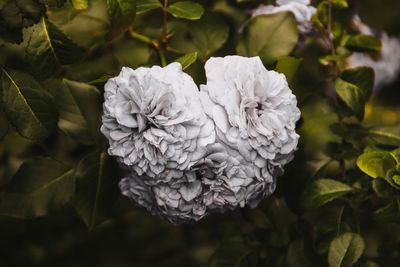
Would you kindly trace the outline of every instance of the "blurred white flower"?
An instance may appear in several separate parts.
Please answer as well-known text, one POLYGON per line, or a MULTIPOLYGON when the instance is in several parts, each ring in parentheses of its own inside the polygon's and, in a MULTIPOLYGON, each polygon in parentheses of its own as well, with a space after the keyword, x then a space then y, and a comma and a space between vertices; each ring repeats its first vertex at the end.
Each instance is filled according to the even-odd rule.
POLYGON ((108 151, 110 155, 117 156, 120 162, 130 167, 140 175, 145 174, 151 177, 155 177, 166 169, 187 170, 205 155, 205 145, 214 142, 215 134, 213 124, 206 116, 200 103, 198 89, 191 77, 183 72, 180 63, 173 63, 163 68, 156 66, 149 68, 142 67, 135 70, 124 67, 118 76, 109 80, 105 86, 105 92, 104 113, 102 119, 103 124, 101 130, 108 140, 110 145, 108 151))
POLYGON ((258 16, 263 15, 274 14, 282 12, 291 12, 294 16, 298 25, 299 31, 304 34, 308 33, 312 28, 311 17, 316 13, 316 8, 310 5, 310 0, 277 0, 275 5, 261 5, 252 11, 252 16, 258 16))
POLYGON ((373 68, 375 73, 375 77, 374 88, 378 89, 393 82, 397 79, 400 72, 400 41, 398 38, 390 37, 384 32, 379 35, 374 34, 373 30, 362 22, 358 16, 354 16, 353 22, 362 34, 370 35, 374 35, 380 38, 382 45, 381 53, 378 58, 372 58, 369 54, 356 52, 351 55, 348 59, 348 64, 350 68, 353 68, 361 66, 367 66, 373 68))

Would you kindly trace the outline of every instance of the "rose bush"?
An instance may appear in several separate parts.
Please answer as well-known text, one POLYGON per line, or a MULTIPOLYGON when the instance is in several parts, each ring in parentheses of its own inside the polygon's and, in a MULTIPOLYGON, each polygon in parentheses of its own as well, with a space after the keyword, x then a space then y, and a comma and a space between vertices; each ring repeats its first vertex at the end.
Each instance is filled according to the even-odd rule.
POLYGON ((85 266, 92 267, 136 266, 173 267, 179 266, 296 267, 300 266, 359 267, 398 266, 400 241, 400 106, 398 46, 400 0, 32 0, 0 0, 0 266, 85 266))

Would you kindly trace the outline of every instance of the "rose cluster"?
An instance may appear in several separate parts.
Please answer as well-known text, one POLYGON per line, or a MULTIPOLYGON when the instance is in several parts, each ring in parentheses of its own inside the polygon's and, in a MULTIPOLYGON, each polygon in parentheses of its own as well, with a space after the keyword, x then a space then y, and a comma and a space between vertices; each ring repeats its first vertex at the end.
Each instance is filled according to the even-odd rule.
POLYGON ((237 56, 229 56, 222 58, 210 58, 205 65, 207 83, 198 88, 191 77, 182 71, 180 63, 173 63, 163 68, 156 66, 149 68, 142 67, 137 69, 123 68, 120 74, 106 83, 103 122, 101 130, 110 143, 108 153, 116 157, 129 174, 119 182, 122 193, 154 214, 165 218, 174 223, 183 223, 196 221, 213 212, 222 212, 245 206, 255 207, 264 197, 272 194, 276 185, 276 178, 283 173, 283 168, 292 158, 297 145, 299 136, 295 131, 295 124, 300 115, 296 99, 289 88, 285 76, 274 71, 267 71, 258 57, 248 58, 237 56))

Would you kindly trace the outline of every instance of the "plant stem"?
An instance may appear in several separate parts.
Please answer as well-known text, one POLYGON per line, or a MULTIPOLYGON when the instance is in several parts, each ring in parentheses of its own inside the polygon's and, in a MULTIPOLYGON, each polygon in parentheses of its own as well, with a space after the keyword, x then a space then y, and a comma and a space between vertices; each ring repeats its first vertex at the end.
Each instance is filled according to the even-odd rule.
POLYGON ((161 37, 161 41, 164 42, 166 41, 167 31, 167 12, 168 0, 164 0, 162 11, 163 11, 163 21, 161 37))
POLYGON ((332 0, 328 0, 328 16, 327 29, 328 37, 330 42, 331 50, 332 55, 335 56, 336 54, 333 37, 332 28, 332 0))
POLYGON ((160 58, 161 64, 162 66, 166 66, 167 64, 166 58, 165 55, 165 48, 168 41, 167 34, 168 34, 167 29, 167 17, 168 15, 167 10, 168 4, 168 0, 164 0, 163 5, 162 11, 163 13, 163 19, 161 35, 160 37, 158 50, 160 58))

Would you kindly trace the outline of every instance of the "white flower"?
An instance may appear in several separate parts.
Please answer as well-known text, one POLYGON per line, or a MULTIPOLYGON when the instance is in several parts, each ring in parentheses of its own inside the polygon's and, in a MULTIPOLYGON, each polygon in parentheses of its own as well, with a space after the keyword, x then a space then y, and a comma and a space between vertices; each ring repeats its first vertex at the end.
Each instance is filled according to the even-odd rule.
POLYGON ((253 164, 255 169, 259 168, 262 178, 271 175, 271 170, 280 169, 273 173, 281 173, 282 167, 292 159, 292 155, 297 146, 299 136, 295 131, 295 125, 300 116, 296 98, 289 88, 285 76, 274 71, 266 70, 259 57, 248 58, 237 56, 228 56, 223 58, 210 58, 205 65, 207 81, 207 85, 201 86, 200 95, 205 112, 214 121, 216 128, 217 141, 222 143, 240 154, 246 162, 253 164))
MULTIPOLYGON (((369 55, 365 53, 353 53, 348 59, 348 64, 350 68, 353 68, 361 66, 367 66, 373 68, 375 73, 375 78, 374 87, 377 89, 390 84, 396 80, 400 72, 400 41, 398 38, 390 37, 384 32, 378 36, 380 38, 382 45, 380 56, 377 58, 373 58, 369 55)), ((371 35, 375 35, 371 28, 361 22, 360 18, 357 15, 353 20, 355 24, 358 28, 362 34, 371 35)))
POLYGON ((228 56, 224 58, 210 58, 205 65, 207 80, 207 85, 202 85, 199 93, 191 78, 183 73, 179 64, 172 64, 166 67, 140 68, 135 71, 125 67, 118 77, 110 80, 106 85, 104 111, 102 131, 110 141, 109 154, 118 156, 123 165, 128 165, 129 176, 121 180, 120 187, 122 194, 128 197, 154 214, 177 224, 198 221, 210 213, 223 212, 247 205, 253 208, 265 197, 273 193, 276 186, 276 178, 283 173, 283 166, 292 159, 299 137, 295 131, 295 124, 300 115, 296 99, 289 88, 284 75, 265 69, 259 57, 250 58, 235 56, 228 56))
POLYGON ((311 18, 316 12, 316 8, 310 5, 310 0, 279 0, 275 3, 278 5, 260 5, 259 7, 252 11, 252 16, 258 16, 263 15, 274 14, 282 12, 290 12, 294 15, 299 28, 300 32, 305 33, 304 34, 310 31, 312 27, 311 18))
POLYGON ((134 173, 120 181, 120 187, 122 194, 133 200, 139 205, 144 207, 153 214, 164 218, 175 224, 195 222, 201 219, 210 213, 223 212, 247 205, 254 207, 266 196, 272 194, 276 186, 274 177, 268 173, 262 177, 260 170, 244 160, 238 152, 230 150, 222 144, 209 144, 207 156, 200 161, 189 171, 165 171, 159 175, 157 180, 145 175, 139 176, 134 173))
POLYGON ((140 175, 145 174, 151 177, 155 177, 166 169, 187 170, 205 155, 205 145, 214 142, 215 134, 213 124, 206 116, 200 103, 198 89, 191 77, 183 72, 180 63, 173 63, 163 68, 156 66, 149 68, 142 67, 135 70, 124 67, 118 76, 109 80, 105 86, 105 92, 104 113, 102 119, 103 124, 101 130, 108 140, 110 145, 108 151, 110 155, 117 156, 120 162, 129 166, 140 175))
MULTIPOLYGON (((207 214, 207 209, 203 202, 203 186, 200 179, 197 177, 195 172, 188 171, 179 173, 179 179, 174 179, 168 182, 157 181, 145 175, 139 176, 133 173, 120 181, 120 187, 122 194, 130 198, 140 205, 144 207, 153 214, 164 218, 175 224, 194 222, 199 220, 207 214)), ((167 180, 162 178, 161 180, 167 180)), ((164 172, 161 176, 165 174, 164 172)))
POLYGON ((222 143, 208 145, 208 150, 207 157, 194 168, 202 180, 204 191, 204 203, 210 212, 223 212, 247 205, 254 208, 264 197, 272 194, 276 186, 274 168, 270 169, 271 172, 261 173, 262 170, 244 159, 237 150, 231 149, 222 143))

